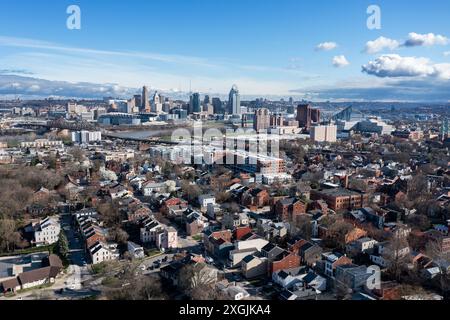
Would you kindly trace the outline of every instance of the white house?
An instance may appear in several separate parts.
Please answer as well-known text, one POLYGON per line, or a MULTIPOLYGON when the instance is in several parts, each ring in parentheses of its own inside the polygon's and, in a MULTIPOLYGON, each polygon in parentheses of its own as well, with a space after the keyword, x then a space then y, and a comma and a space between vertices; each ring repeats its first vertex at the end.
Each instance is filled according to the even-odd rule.
POLYGON ((164 250, 176 248, 178 247, 178 236, 177 231, 175 228, 171 227, 165 227, 163 231, 157 234, 156 239, 156 245, 160 250, 164 250))
POLYGON ((239 213, 233 214, 229 213, 224 215, 222 220, 222 224, 225 228, 232 229, 236 227, 243 226, 245 226, 249 224, 249 219, 247 214, 243 212, 244 213, 239 213))
POLYGON ((160 182, 148 181, 144 183, 143 184, 141 189, 144 196, 151 196, 155 193, 159 193, 165 191, 166 187, 166 185, 164 182, 160 182))
POLYGON ((92 264, 97 264, 106 261, 117 260, 119 257, 119 252, 117 248, 117 244, 113 243, 108 243, 100 242, 101 241, 97 242, 89 248, 89 252, 92 260, 92 264))
POLYGON ((140 246, 134 243, 135 242, 128 241, 127 246, 127 251, 135 258, 144 258, 145 256, 145 255, 143 247, 140 246))
POLYGON ((350 243, 346 246, 347 253, 351 253, 356 254, 369 252, 369 253, 375 248, 378 243, 377 241, 373 239, 368 237, 364 237, 350 243))
POLYGON ((50 245, 56 243, 58 240, 61 229, 59 222, 55 218, 47 217, 47 218, 34 225, 33 224, 34 236, 34 243, 38 246, 50 245))
MULTIPOLYGON (((370 255, 370 260, 375 264, 380 266, 384 268, 389 267, 389 261, 385 259, 386 256, 391 255, 390 251, 391 249, 386 245, 389 243, 379 243, 377 246, 378 250, 378 254, 370 255)), ((402 258, 407 256, 411 251, 408 245, 403 248, 398 250, 397 255, 402 258)))
POLYGON ((277 284, 283 288, 289 288, 298 283, 302 282, 301 280, 304 275, 293 275, 288 272, 290 271, 284 270, 280 270, 278 271, 273 273, 272 276, 272 281, 277 284))
POLYGON ((198 198, 198 200, 199 204, 202 209, 206 209, 208 206, 209 205, 213 205, 213 207, 216 203, 216 198, 212 195, 200 195, 198 198))
POLYGON ((142 243, 149 243, 156 242, 158 234, 165 230, 164 229, 163 225, 161 225, 158 221, 151 217, 147 217, 141 222, 140 235, 140 239, 142 243))

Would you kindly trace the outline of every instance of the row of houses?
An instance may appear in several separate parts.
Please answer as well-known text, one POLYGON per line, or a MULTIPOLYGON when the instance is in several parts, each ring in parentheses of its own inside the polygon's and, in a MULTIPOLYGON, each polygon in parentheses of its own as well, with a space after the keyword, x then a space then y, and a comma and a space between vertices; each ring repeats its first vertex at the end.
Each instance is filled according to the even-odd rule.
POLYGON ((120 256, 117 243, 113 242, 108 239, 108 230, 102 226, 97 218, 97 214, 95 210, 90 210, 79 213, 75 213, 75 219, 82 237, 83 237, 85 248, 90 257, 92 264, 97 264, 106 261, 117 260, 120 256))

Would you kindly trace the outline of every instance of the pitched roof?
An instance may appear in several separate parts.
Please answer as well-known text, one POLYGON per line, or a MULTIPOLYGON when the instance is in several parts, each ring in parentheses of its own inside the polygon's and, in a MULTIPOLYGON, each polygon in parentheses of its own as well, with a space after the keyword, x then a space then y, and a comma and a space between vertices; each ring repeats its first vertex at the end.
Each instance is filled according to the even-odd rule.
POLYGON ((20 284, 17 278, 13 278, 13 279, 6 280, 1 283, 0 285, 3 289, 3 291, 7 291, 13 289, 14 289, 20 286, 20 284))
POLYGON ((37 269, 23 273, 18 276, 18 279, 22 285, 51 278, 55 278, 58 274, 61 268, 57 267, 53 267, 49 266, 43 268, 37 269))

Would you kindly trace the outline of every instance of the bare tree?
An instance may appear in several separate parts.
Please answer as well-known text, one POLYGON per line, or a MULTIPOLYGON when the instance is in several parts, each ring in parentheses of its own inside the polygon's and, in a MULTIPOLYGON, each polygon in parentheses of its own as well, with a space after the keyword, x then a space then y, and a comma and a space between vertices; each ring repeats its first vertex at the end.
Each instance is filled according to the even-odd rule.
POLYGON ((16 226, 14 220, 8 219, 1 219, 0 222, 0 249, 3 250, 9 251, 14 250, 15 244, 16 239, 17 241, 16 226))
POLYGON ((385 260, 386 260, 388 268, 387 269, 387 273, 392 276, 396 280, 400 280, 401 274, 406 268, 411 259, 409 251, 409 247, 408 242, 406 237, 401 234, 402 233, 396 232, 389 240, 389 242, 384 251, 382 255, 385 260))
POLYGON ((450 253, 443 250, 441 243, 438 242, 441 240, 435 241, 434 240, 428 242, 426 246, 426 254, 434 260, 435 264, 439 269, 438 282, 439 288, 444 295, 450 291, 450 275, 447 269, 447 262, 450 261, 450 253))
POLYGON ((297 235, 298 235, 304 239, 309 241, 310 240, 312 235, 312 231, 311 218, 307 215, 301 215, 296 219, 295 224, 296 230, 297 235))
POLYGON ((194 299, 203 297, 205 291, 208 292, 212 289, 217 280, 217 274, 214 269, 209 268, 207 265, 199 263, 195 264, 190 264, 183 267, 180 272, 179 279, 179 283, 180 287, 186 295, 194 299))

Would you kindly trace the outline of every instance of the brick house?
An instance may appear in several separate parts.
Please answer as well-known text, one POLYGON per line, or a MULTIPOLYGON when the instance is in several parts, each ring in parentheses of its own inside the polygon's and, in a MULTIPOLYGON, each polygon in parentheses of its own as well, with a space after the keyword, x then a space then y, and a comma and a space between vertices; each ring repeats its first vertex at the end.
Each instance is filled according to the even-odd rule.
POLYGON ((287 198, 278 201, 275 205, 275 213, 280 221, 296 221, 297 217, 302 214, 306 214, 307 204, 304 202, 296 198, 287 198))
POLYGON ((249 207, 261 208, 269 204, 270 198, 270 196, 267 190, 265 190, 258 188, 254 188, 246 191, 242 196, 241 201, 242 205, 249 207))
POLYGON ((348 210, 359 209, 368 205, 368 201, 369 199, 368 194, 342 188, 332 188, 334 189, 312 190, 311 193, 311 200, 324 200, 331 209, 335 211, 348 210))
POLYGON ((300 262, 301 258, 297 254, 286 251, 284 251, 276 257, 275 258, 269 265, 269 273, 270 275, 274 272, 281 270, 295 268, 300 266, 300 262))
POLYGON ((247 227, 238 227, 234 229, 233 234, 235 240, 240 240, 245 236, 251 233, 252 233, 252 229, 250 227, 246 226, 247 227))

